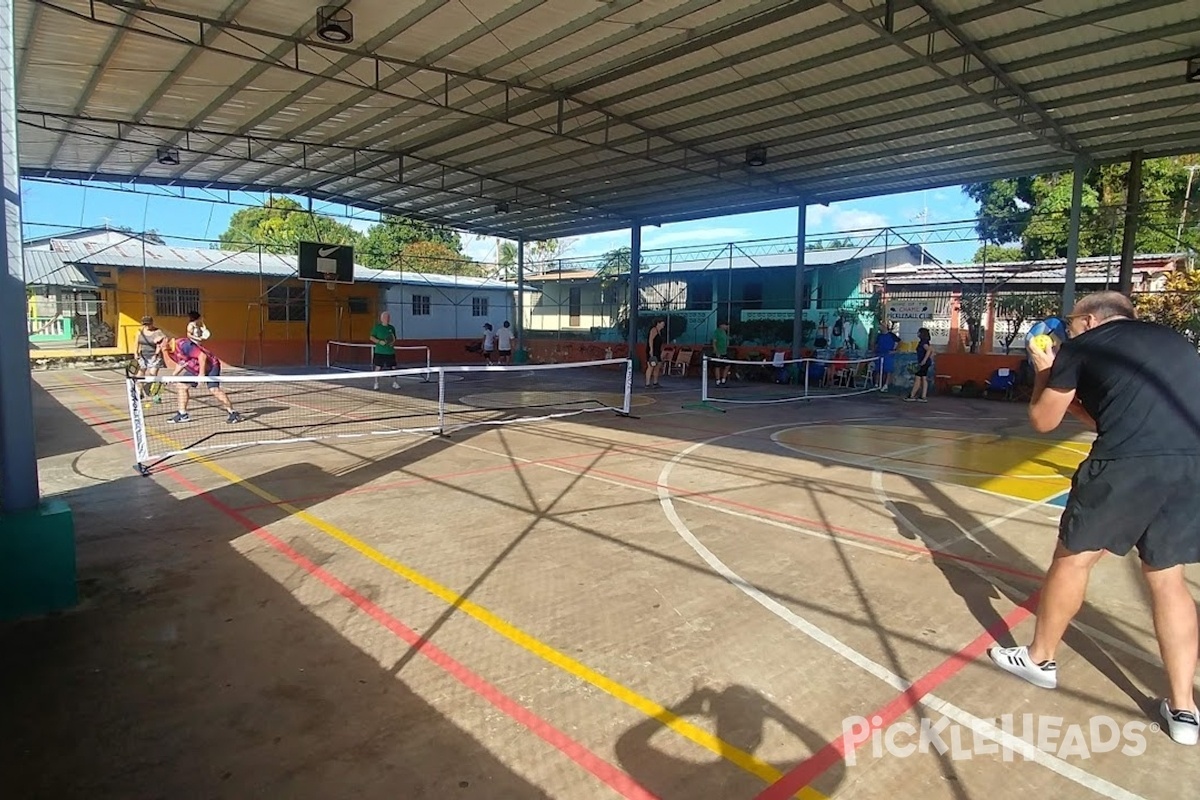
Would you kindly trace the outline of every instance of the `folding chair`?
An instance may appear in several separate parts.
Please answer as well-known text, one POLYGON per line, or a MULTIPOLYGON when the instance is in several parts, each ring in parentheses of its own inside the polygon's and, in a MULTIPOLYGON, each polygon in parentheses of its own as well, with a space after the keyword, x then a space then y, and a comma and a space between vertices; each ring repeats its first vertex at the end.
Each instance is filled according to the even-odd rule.
POLYGON ((674 360, 668 363, 668 375, 674 375, 678 374, 679 377, 685 377, 691 365, 693 357, 693 350, 689 349, 682 349, 677 352, 674 360))

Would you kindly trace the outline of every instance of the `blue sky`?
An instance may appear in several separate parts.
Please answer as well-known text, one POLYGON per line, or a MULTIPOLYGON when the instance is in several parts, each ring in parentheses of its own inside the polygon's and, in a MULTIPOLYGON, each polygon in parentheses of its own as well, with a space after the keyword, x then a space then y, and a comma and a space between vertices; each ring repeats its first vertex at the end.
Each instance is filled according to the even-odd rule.
MULTIPOLYGON (((107 224, 141 230, 153 229, 177 245, 203 246, 186 239, 215 240, 226 228, 231 215, 244 206, 262 203, 263 196, 244 193, 230 196, 237 205, 225 202, 227 194, 188 191, 189 199, 35 181, 22 181, 23 211, 26 237, 51 235, 56 231, 107 224)), ((963 221, 975 216, 975 204, 957 187, 946 188, 809 207, 807 214, 809 236, 893 227, 963 221), (928 221, 922 219, 923 209, 928 209, 928 221)), ((643 228, 643 249, 652 249, 795 236, 797 219, 795 209, 788 209, 643 228)), ((593 256, 630 243, 628 230, 583 236, 563 242, 565 257, 593 256)), ((334 216, 364 231, 378 216, 334 204, 317 203, 313 210, 334 216)), ((979 242, 962 242, 929 245, 929 250, 942 261, 969 261, 979 242)), ((496 239, 463 235, 467 253, 480 261, 495 261, 496 239)))

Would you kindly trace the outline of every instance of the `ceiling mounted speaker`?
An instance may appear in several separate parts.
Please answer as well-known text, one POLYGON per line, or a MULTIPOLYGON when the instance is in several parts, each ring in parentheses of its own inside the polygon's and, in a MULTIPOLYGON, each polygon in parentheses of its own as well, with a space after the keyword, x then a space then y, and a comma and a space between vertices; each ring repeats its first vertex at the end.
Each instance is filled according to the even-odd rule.
POLYGON ((760 167, 766 165, 766 147, 762 145, 754 145, 747 148, 745 159, 747 165, 754 167, 760 167))
POLYGON ((157 147, 156 159, 159 164, 172 166, 180 164, 179 152, 176 148, 168 147, 157 147))
POLYGON ((320 6, 317 11, 317 35, 322 39, 332 43, 345 44, 353 41, 353 16, 349 10, 333 6, 320 6))

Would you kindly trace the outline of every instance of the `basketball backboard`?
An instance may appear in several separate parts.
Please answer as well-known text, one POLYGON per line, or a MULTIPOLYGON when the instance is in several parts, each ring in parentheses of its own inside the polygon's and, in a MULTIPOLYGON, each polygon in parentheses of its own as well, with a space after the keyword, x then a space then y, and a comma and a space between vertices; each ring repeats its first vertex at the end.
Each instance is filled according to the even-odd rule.
POLYGON ((309 242, 299 242, 298 277, 303 280, 350 284, 354 284, 354 252, 352 246, 309 242))

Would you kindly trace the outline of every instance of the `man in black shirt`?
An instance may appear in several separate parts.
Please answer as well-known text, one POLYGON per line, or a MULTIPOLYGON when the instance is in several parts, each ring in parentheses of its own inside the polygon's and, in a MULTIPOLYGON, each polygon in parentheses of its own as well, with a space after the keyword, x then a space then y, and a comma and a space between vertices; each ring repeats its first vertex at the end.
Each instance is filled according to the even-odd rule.
POLYGON ((1196 745, 1200 728, 1192 689, 1198 653, 1197 610, 1184 576, 1184 564, 1200 563, 1200 353, 1182 335, 1162 326, 1137 320, 1130 300, 1118 292, 1102 292, 1083 297, 1068 318, 1070 338, 1056 353, 1029 348, 1036 375, 1028 419, 1039 434, 1055 430, 1070 412, 1099 434, 1086 460, 1078 467, 1060 524, 1059 542, 1041 594, 1033 643, 1026 647, 992 648, 988 654, 998 666, 1038 686, 1053 689, 1057 684, 1055 652, 1067 627, 1082 606, 1090 572, 1105 550, 1121 557, 1136 547, 1151 596, 1155 629, 1171 690, 1159 708, 1171 738, 1182 744, 1196 745))

